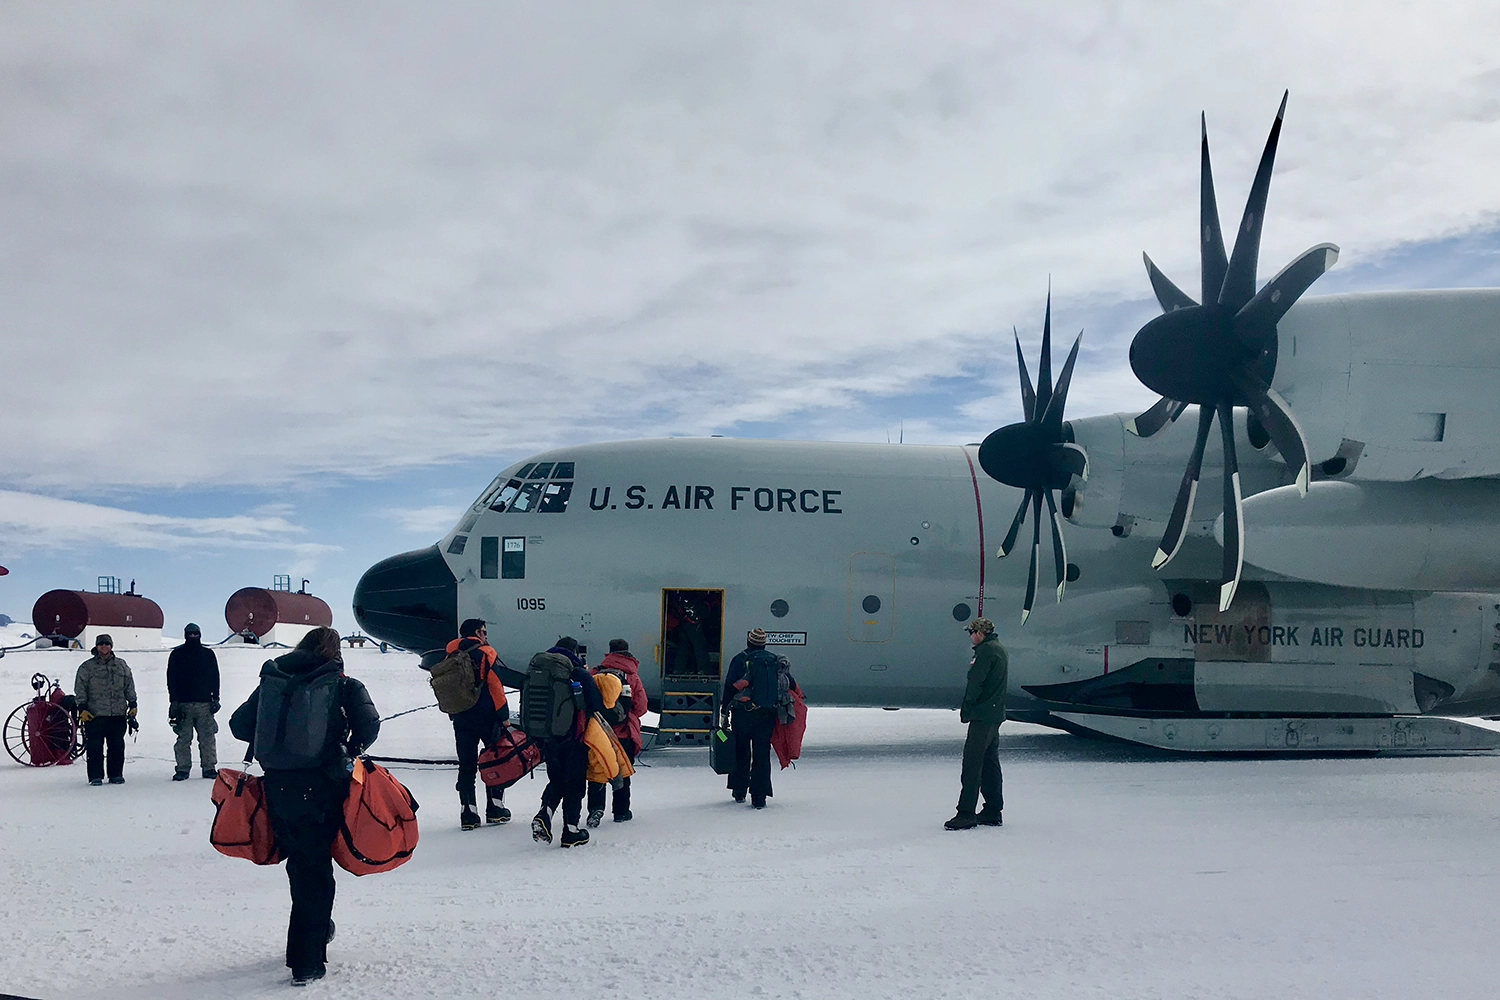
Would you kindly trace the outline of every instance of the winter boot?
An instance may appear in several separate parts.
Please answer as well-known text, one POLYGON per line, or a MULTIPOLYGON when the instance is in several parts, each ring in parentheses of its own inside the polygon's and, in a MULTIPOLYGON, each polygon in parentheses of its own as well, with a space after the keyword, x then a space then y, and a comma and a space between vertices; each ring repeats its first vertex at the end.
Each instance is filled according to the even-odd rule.
POLYGON ((951 819, 944 824, 944 829, 952 831, 973 829, 980 823, 975 813, 960 811, 951 819))
POLYGON ((218 775, 218 771, 217 768, 208 768, 206 767, 202 769, 202 777, 208 779, 216 779, 218 775))
POLYGON ((590 836, 586 829, 566 826, 559 841, 562 848, 588 845, 590 836))
POLYGON ((468 831, 478 829, 481 822, 478 813, 469 805, 465 804, 461 812, 461 830, 468 831))
POLYGON ((174 781, 183 781, 189 778, 189 772, 185 770, 179 770, 174 772, 172 779, 174 781))
POLYGON ((759 810, 765 808, 767 803, 765 797, 752 797, 752 808, 759 810))
POLYGON ((103 785, 103 779, 89 779, 89 785, 92 786, 97 787, 103 785))
POLYGON ((323 979, 326 974, 326 966, 320 965, 313 967, 293 970, 291 984, 297 987, 302 987, 313 981, 323 979))
POLYGON ((115 785, 122 784, 126 781, 122 776, 115 776, 108 779, 109 784, 115 785))
POLYGON ((980 811, 976 816, 977 825, 986 826, 998 827, 1003 825, 1001 811, 997 809, 993 810, 987 808, 980 811))
POLYGON ((487 824, 496 825, 508 823, 512 817, 511 811, 498 802, 491 800, 487 805, 485 819, 487 824))
POLYGON ((550 813, 544 809, 536 814, 531 823, 533 838, 535 842, 550 844, 553 838, 551 830, 550 813))
POLYGON ((614 815, 613 819, 615 823, 627 822, 632 819, 632 814, 630 810, 626 809, 619 812, 614 815))
POLYGON ((601 807, 589 811, 586 821, 587 827, 591 829, 599 827, 602 822, 604 811, 601 807))

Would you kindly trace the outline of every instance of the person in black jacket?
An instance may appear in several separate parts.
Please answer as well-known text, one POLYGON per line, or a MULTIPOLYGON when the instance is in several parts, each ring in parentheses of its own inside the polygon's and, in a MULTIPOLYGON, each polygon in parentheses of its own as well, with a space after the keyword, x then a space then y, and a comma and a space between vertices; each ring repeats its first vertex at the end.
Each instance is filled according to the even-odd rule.
POLYGON ((268 808, 278 847, 285 856, 292 904, 285 957, 296 986, 326 975, 326 947, 335 932, 331 915, 335 892, 331 847, 341 824, 354 758, 371 745, 379 734, 380 718, 364 685, 343 675, 339 633, 333 629, 320 627, 309 632, 290 653, 265 663, 257 690, 232 715, 229 726, 235 738, 251 743, 250 752, 264 765, 268 808))
POLYGON ((220 675, 215 652, 202 644, 200 627, 190 622, 184 629, 184 643, 172 649, 167 666, 169 705, 168 721, 176 733, 174 781, 187 780, 191 769, 191 743, 196 731, 203 778, 217 777, 216 734, 219 727, 214 717, 220 707, 220 675))
POLYGON ((582 711, 569 733, 540 740, 548 781, 541 795, 541 808, 532 821, 533 839, 539 842, 552 843, 552 816, 560 803, 563 809, 564 829, 559 842, 562 847, 584 846, 590 841, 588 831, 581 826, 582 806, 587 787, 588 749, 583 739, 587 718, 605 709, 598 687, 588 672, 576 639, 562 636, 554 646, 533 658, 533 664, 544 657, 568 664, 575 711, 582 711))

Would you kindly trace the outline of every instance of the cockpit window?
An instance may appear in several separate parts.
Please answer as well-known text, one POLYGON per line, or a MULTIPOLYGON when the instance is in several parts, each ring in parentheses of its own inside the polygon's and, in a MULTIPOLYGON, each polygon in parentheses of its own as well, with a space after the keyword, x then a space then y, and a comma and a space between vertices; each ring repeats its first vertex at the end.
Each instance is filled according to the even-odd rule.
POLYGON ((573 486, 573 482, 554 482, 547 485, 543 494, 540 508, 541 512, 565 512, 573 486))
POLYGON ((539 463, 533 469, 528 477, 521 478, 540 479, 546 479, 553 469, 553 463, 539 463))
POLYGON ((537 481, 533 481, 524 485, 518 494, 508 507, 509 512, 516 513, 529 512, 537 508, 545 483, 537 481))
POLYGON ((479 510, 489 505, 497 492, 500 490, 502 485, 505 481, 505 477, 503 473, 494 479, 475 502, 473 506, 473 510, 479 510))
POLYGON ((551 477, 556 480, 570 480, 574 478, 575 463, 571 462, 557 462, 551 477))
POLYGON ((506 507, 516 496, 520 492, 521 484, 520 479, 510 479, 497 496, 493 498, 489 506, 492 511, 503 511, 506 507))
POLYGON ((521 468, 515 475, 515 478, 525 479, 535 467, 535 463, 528 463, 521 468))

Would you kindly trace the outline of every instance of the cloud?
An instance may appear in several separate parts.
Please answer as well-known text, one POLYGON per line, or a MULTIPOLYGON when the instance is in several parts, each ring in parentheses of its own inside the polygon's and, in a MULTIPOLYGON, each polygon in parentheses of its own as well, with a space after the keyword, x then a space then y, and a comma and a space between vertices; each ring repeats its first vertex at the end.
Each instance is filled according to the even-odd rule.
MULTIPOLYGON (((478 5, 422 11, 402 5, 256 5, 251 7, 7 5, 0 21, 0 280, 8 380, 0 401, 0 464, 10 485, 30 489, 265 484, 363 476, 589 439, 727 430, 775 422, 836 434, 869 402, 924 391, 993 357, 995 405, 1015 409, 1009 326, 1032 327, 1050 274, 1059 314, 1144 301, 1143 248, 1186 289, 1196 284, 1198 110, 1207 108, 1222 212, 1231 230, 1283 86, 1293 90, 1262 251, 1264 275, 1321 239, 1341 243, 1344 268, 1414 244, 1496 224, 1499 205, 1488 171, 1500 156, 1499 11, 1480 5, 914 5, 864 2, 841 5, 478 5)), ((1137 398, 1123 355, 1133 326, 1092 330, 1069 412, 1095 412, 1137 398)), ((193 529, 132 523, 132 530, 185 538, 193 529)), ((954 424, 990 417, 989 401, 954 414, 954 424)))
POLYGON ((386 511, 386 515, 397 523, 402 530, 429 538, 445 534, 451 529, 461 509, 458 504, 450 503, 445 505, 428 506, 417 508, 393 508, 386 511))
POLYGON ((184 517, 142 513, 121 508, 0 489, 0 549, 12 553, 34 551, 81 549, 99 546, 165 551, 231 549, 276 549, 293 553, 300 566, 314 566, 318 557, 338 551, 340 547, 302 540, 305 531, 277 512, 219 517, 184 517))

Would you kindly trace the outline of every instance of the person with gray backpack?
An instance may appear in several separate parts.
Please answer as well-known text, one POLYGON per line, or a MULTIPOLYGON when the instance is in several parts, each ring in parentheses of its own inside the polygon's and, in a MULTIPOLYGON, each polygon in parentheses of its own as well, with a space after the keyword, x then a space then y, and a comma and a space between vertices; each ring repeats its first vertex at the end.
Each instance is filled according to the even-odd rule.
POLYGON ((580 824, 583 801, 587 786, 588 749, 582 738, 587 718, 605 709, 597 686, 587 670, 576 639, 561 636, 554 646, 532 657, 522 692, 521 717, 523 732, 540 745, 549 780, 541 796, 541 808, 532 821, 533 838, 540 843, 552 843, 552 817, 560 803, 563 808, 564 829, 559 842, 564 848, 587 845, 590 835, 580 824))
POLYGON ((292 903, 287 937, 286 964, 292 971, 292 985, 303 985, 326 975, 326 950, 335 930, 331 916, 335 890, 331 849, 342 821, 354 759, 373 743, 380 730, 380 718, 363 683, 343 675, 339 632, 321 626, 308 632, 293 651, 263 664, 258 687, 230 718, 231 734, 250 745, 246 759, 258 759, 264 767, 267 804, 277 846, 285 857, 292 903))

